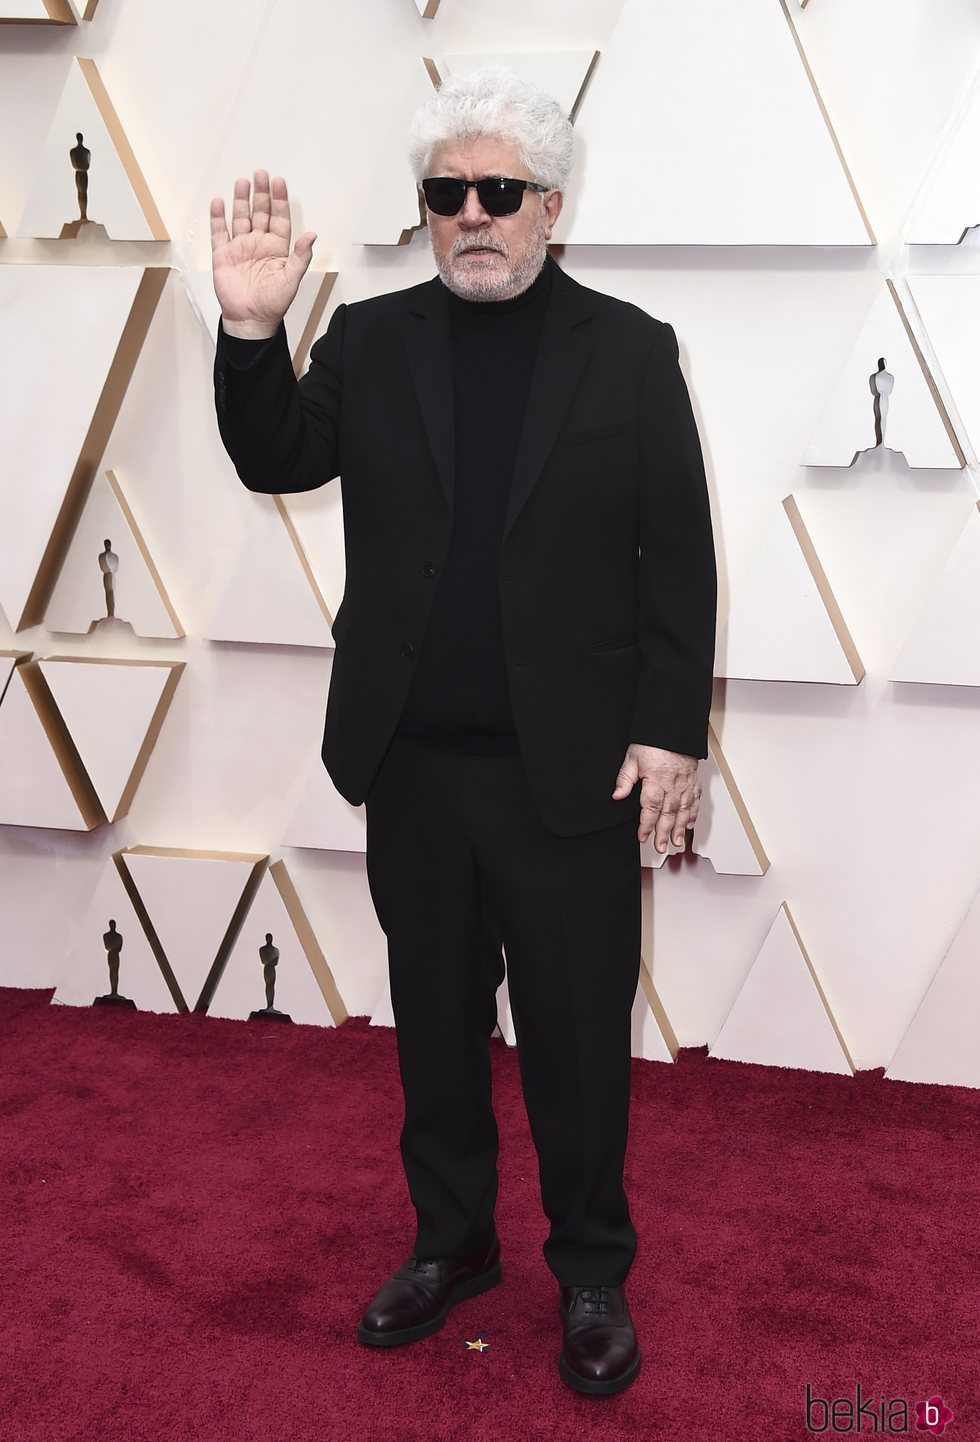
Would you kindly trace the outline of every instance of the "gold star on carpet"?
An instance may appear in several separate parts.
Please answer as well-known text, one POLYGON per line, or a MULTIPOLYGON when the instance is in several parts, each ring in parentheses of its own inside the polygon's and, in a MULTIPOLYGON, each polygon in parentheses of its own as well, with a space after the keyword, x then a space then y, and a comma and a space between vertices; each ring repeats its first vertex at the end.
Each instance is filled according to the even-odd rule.
POLYGON ((470 1350, 475 1350, 482 1353, 483 1351, 487 1350, 489 1345, 482 1336, 472 1341, 463 1341, 464 1347, 470 1350))

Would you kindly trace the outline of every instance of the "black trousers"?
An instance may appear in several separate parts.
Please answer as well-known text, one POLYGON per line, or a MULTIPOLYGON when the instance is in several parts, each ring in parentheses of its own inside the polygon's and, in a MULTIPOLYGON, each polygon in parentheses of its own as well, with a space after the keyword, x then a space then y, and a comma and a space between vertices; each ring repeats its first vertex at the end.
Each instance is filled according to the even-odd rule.
POLYGON ((366 801, 368 882, 386 942, 405 1113, 399 1146, 418 1225, 413 1250, 422 1257, 471 1255, 494 1233, 498 1134, 492 1103, 488 1041, 496 1022, 495 992, 504 976, 503 944, 523 1092, 538 1160, 542 1204, 551 1226, 542 1252, 561 1284, 618 1286, 627 1276, 638 1243, 622 1181, 630 1095, 631 1012, 640 966, 640 857, 635 820, 580 836, 561 837, 547 829, 534 808, 520 754, 464 754, 395 734, 366 801))

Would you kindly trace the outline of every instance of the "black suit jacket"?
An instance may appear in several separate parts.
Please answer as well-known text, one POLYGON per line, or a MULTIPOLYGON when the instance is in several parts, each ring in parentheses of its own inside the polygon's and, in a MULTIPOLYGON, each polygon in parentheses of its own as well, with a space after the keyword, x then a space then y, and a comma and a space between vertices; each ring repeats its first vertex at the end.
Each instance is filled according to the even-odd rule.
MULTIPOLYGON (((625 302, 579 285, 550 258, 552 284, 507 506, 499 558, 499 600, 515 725, 535 804, 545 825, 562 836, 588 832, 639 815, 639 783, 625 800, 610 797, 628 744, 637 742, 706 757, 715 632, 716 578, 709 505, 700 443, 672 327, 625 302)), ((269 342, 234 347, 219 329, 214 386, 220 435, 242 482, 254 492, 283 493, 308 490, 342 476, 347 586, 332 629, 335 646, 322 749, 324 763, 339 793, 355 806, 365 799, 404 705, 452 532, 454 434, 449 296, 439 277, 407 289, 336 308, 303 378, 295 381, 282 325, 269 342)))

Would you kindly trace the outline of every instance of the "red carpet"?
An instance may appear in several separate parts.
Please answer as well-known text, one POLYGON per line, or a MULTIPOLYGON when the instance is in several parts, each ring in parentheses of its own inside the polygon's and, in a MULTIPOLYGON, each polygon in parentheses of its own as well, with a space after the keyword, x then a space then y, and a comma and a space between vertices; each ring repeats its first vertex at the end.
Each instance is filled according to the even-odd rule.
POLYGON ((0 1128, 3 1234, 0 1430, 1 1442, 320 1442, 351 1438, 381 1442, 671 1438, 779 1442, 808 1437, 805 1396, 850 1400, 838 1404, 836 1432, 818 1407, 809 1417, 815 1431, 873 1435, 869 1404, 884 1435, 980 1439, 980 1092, 885 1082, 878 1070, 844 1078, 713 1061, 692 1049, 674 1066, 635 1061, 628 1186, 641 1245, 627 1286, 645 1357, 638 1381, 621 1396, 596 1400, 568 1392, 557 1375, 556 1289, 539 1250, 545 1231, 514 1053, 494 1042, 496 1101, 502 1136, 500 1226, 504 1283, 454 1310, 444 1331, 413 1346, 376 1353, 355 1341, 354 1322, 376 1285, 406 1254, 414 1231, 396 1145, 401 1116, 393 1033, 358 1019, 338 1031, 49 1006, 50 991, 0 990, 0 1128), (915 1430, 915 1403, 938 1394, 955 1415, 942 1435, 915 1430), (483 1354, 460 1346, 482 1332, 490 1346, 483 1354), (897 1425, 901 1398, 909 1410, 907 1431, 897 1425))

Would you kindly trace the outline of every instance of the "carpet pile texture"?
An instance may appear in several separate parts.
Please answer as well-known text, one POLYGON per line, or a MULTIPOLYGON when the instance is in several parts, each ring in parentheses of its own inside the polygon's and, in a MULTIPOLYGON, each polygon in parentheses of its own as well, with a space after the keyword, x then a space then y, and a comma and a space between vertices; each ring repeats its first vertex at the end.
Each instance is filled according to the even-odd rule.
POLYGON ((494 1094, 501 1134, 499 1227, 503 1250, 502 1285, 455 1308, 442 1332, 409 1347, 373 1351, 356 1342, 355 1321, 377 1285, 408 1253, 415 1226, 396 1147, 402 1112, 393 1032, 356 1018, 338 1030, 50 1005, 51 992, 0 988, 0 1201, 3 1215, 0 1412, 2 1442, 330 1442, 628 1441, 639 1438, 791 1442, 817 1435, 943 1435, 954 1442, 980 1439, 980 1092, 885 1081, 879 1069, 850 1078, 711 1060, 702 1049, 682 1050, 675 1066, 635 1060, 627 1186, 641 1243, 626 1287, 645 1358, 636 1384, 615 1398, 579 1397, 559 1381, 557 1287, 540 1254, 546 1228, 514 1051, 493 1042, 494 1094), (938 1395, 954 1416, 941 1433, 917 1431, 915 1403, 938 1395), (894 1426, 900 1399, 909 1411, 907 1429, 894 1426), (484 1351, 462 1345, 484 1336, 484 1351))

